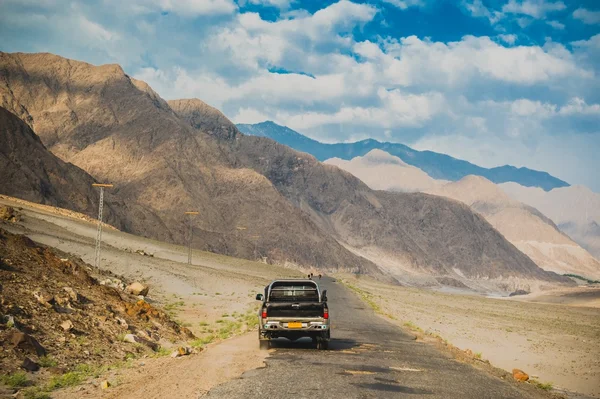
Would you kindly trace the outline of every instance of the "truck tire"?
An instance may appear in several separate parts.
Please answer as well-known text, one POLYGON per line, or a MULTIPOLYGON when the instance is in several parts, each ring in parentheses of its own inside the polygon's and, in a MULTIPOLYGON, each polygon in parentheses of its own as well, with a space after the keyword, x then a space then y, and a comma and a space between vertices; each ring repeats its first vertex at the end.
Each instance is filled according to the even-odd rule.
POLYGON ((317 349, 320 350, 327 350, 328 348, 328 341, 319 337, 317 340, 317 349))

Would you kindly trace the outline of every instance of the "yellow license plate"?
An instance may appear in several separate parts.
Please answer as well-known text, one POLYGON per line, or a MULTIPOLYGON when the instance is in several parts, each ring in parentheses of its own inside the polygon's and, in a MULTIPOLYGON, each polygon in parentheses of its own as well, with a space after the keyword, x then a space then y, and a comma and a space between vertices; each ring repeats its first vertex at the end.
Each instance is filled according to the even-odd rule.
POLYGON ((302 328, 302 323, 300 322, 289 322, 287 327, 291 329, 302 328))

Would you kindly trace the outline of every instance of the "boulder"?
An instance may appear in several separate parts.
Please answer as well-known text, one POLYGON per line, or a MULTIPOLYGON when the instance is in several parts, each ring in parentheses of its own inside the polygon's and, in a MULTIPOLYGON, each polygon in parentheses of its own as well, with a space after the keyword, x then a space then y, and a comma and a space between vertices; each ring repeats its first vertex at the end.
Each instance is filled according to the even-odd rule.
POLYGON ((132 334, 126 334, 123 339, 124 342, 137 343, 141 342, 140 341, 140 340, 136 335, 132 334))
POLYGON ((135 282, 126 287, 126 291, 129 293, 137 296, 138 295, 147 296, 147 295, 149 291, 149 287, 142 284, 138 282, 135 282))
POLYGON ((70 287, 64 287, 63 289, 66 291, 70 298, 73 302, 78 302, 78 295, 75 290, 74 290, 70 287))
POLYGON ((29 372, 34 372, 39 370, 40 369, 40 365, 32 360, 28 357, 25 357, 21 366, 23 369, 29 372))
POLYGON ((147 346, 154 351, 158 350, 160 346, 156 343, 133 334, 126 334, 123 339, 125 342, 136 343, 142 344, 147 346))
POLYGON ((54 302, 54 296, 45 291, 41 290, 39 291, 33 292, 33 295, 39 303, 48 308, 52 308, 52 302, 54 302))
POLYGON ((178 357, 189 355, 194 352, 192 350, 192 349, 188 347, 178 347, 178 349, 171 354, 171 357, 175 358, 178 357))
POLYGON ((46 356, 46 351, 43 347, 36 339, 29 335, 25 333, 18 331, 14 331, 10 336, 9 340, 11 343, 13 349, 19 349, 27 353, 34 353, 38 356, 46 356))
POLYGON ((66 333, 74 328, 73 322, 72 324, 71 320, 67 320, 61 323, 62 330, 63 329, 66 333))
POLYGON ((19 221, 20 219, 18 212, 13 208, 9 206, 5 206, 1 205, 0 208, 0 219, 3 220, 15 223, 19 221))
POLYGON ((119 317, 115 317, 115 319, 118 325, 125 329, 128 329, 128 323, 124 319, 119 317))
POLYGON ((519 369, 514 369, 512 370, 513 378, 518 381, 524 382, 529 380, 529 375, 523 371, 519 369))
POLYGON ((100 285, 102 285, 114 288, 118 290, 123 291, 125 290, 125 285, 121 280, 117 279, 112 279, 108 278, 100 282, 100 285))

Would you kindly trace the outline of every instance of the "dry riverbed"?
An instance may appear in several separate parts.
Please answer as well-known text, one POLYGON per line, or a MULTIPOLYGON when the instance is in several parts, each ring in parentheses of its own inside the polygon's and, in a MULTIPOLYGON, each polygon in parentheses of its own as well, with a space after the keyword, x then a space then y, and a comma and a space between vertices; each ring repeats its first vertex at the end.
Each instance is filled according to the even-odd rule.
POLYGON ((344 275, 339 277, 351 288, 358 292, 377 312, 403 327, 429 335, 437 336, 463 350, 471 350, 474 356, 489 360, 492 365, 508 370, 515 368, 522 369, 540 382, 594 397, 600 397, 600 308, 574 306, 552 303, 535 303, 518 300, 498 299, 466 294, 450 294, 420 289, 392 286, 367 278, 344 275))

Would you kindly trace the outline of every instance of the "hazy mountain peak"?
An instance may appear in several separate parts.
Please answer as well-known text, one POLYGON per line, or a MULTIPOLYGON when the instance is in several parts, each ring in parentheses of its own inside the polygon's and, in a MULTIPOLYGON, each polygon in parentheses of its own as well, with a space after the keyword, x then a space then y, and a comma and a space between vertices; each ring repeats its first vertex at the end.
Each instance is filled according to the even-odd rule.
POLYGON ((409 166, 398 157, 392 155, 382 150, 378 149, 374 149, 369 152, 362 157, 362 159, 369 163, 378 164, 392 164, 404 166, 409 166))
POLYGON ((507 205, 511 204, 515 205, 517 202, 513 200, 495 184, 482 176, 468 175, 455 182, 451 182, 428 191, 433 194, 440 195, 456 199, 469 205, 473 205, 474 203, 484 201, 497 204, 501 203, 507 205))

